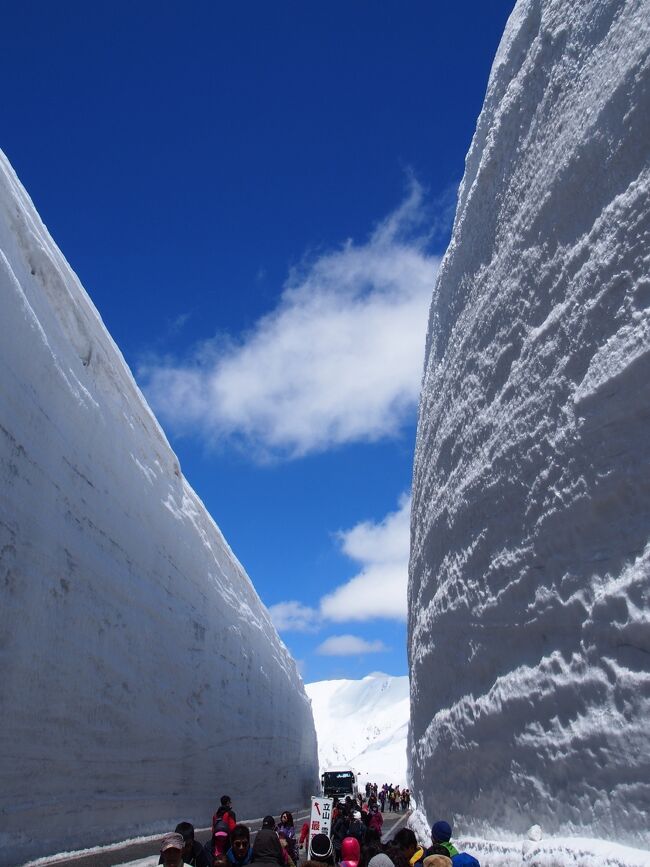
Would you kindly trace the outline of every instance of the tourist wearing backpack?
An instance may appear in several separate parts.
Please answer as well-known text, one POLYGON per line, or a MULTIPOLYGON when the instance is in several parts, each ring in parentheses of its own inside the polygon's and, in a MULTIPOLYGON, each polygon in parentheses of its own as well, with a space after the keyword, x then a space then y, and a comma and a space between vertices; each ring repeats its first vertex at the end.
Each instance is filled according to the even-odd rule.
POLYGON ((357 839, 360 846, 363 845, 366 831, 366 828, 362 820, 361 813, 359 810, 352 813, 352 819, 350 822, 347 836, 353 837, 357 839))
POLYGON ((229 836, 237 824, 236 815, 232 808, 231 798, 227 795, 223 795, 220 800, 220 806, 215 813, 212 820, 212 830, 214 836, 216 823, 220 820, 226 823, 226 830, 229 836))

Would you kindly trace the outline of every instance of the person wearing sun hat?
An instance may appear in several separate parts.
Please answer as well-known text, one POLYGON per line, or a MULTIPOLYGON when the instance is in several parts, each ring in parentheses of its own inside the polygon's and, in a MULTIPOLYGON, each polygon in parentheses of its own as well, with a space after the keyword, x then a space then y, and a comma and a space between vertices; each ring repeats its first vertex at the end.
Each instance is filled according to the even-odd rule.
MULTIPOLYGON (((190 867, 212 867, 212 860, 199 842, 195 840, 194 826, 186 820, 178 824, 175 829, 175 833, 180 834, 184 840, 184 848, 182 854, 184 863, 190 867)), ((161 854, 158 862, 159 866, 164 864, 162 853, 161 854)))
POLYGON ((182 867, 185 863, 183 859, 183 853, 185 841, 181 833, 174 832, 170 832, 163 837, 161 844, 161 856, 164 867, 182 867))
POLYGON ((433 854, 426 857, 423 862, 424 867, 453 867, 452 859, 446 855, 438 854, 433 854))

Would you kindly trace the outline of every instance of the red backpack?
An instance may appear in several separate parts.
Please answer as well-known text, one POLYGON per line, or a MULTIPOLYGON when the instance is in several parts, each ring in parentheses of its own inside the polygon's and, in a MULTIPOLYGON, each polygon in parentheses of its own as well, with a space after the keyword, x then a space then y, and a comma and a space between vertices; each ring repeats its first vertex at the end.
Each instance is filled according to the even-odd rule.
POLYGON ((229 808, 221 806, 214 815, 212 821, 212 831, 213 835, 220 831, 225 831, 229 836, 236 825, 236 820, 234 815, 229 808))

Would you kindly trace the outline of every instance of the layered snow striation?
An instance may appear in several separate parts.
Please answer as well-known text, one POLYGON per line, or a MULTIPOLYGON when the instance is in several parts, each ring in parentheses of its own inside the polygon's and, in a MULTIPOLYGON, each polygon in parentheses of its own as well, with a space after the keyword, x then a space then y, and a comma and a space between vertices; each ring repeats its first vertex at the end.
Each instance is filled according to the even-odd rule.
POLYGON ((464 832, 524 831, 535 821, 548 833, 595 836, 650 847, 650 222, 650 19, 647 2, 600 2, 581 0, 520 0, 512 13, 495 60, 461 186, 452 240, 441 267, 431 307, 414 470, 409 601, 409 651, 411 670, 411 773, 416 796, 430 818, 455 819, 464 832))
POLYGON ((183 477, 176 458, 87 294, 52 240, 4 156, 0 154, 0 368, 0 612, 1 634, 0 746, 2 790, 0 797, 0 865, 15 864, 28 857, 173 828, 180 819, 206 825, 224 791, 231 795, 240 815, 257 815, 305 804, 317 781, 317 748, 311 708, 296 668, 249 579, 196 494, 183 477))
POLYGON ((358 680, 343 679, 310 683, 304 687, 311 701, 318 739, 318 753, 321 772, 330 768, 350 768, 357 773, 363 786, 367 781, 376 782, 381 786, 384 782, 405 785, 407 776, 407 736, 410 706, 409 697, 409 681, 407 676, 392 676, 377 672, 358 680))

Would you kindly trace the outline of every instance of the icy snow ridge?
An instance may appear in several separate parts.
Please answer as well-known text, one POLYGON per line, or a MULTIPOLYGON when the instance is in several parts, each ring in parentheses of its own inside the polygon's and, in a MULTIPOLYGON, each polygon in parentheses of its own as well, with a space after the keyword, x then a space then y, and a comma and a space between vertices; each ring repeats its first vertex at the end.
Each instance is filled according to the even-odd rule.
POLYGON ((250 581, 198 497, 184 479, 175 456, 87 294, 47 232, 4 155, 0 154, 0 368, 0 616, 1 630, 0 751, 2 771, 0 865, 51 852, 170 828, 183 818, 206 825, 221 793, 228 791, 240 811, 252 815, 304 804, 317 780, 316 740, 311 710, 296 668, 250 581))
POLYGON ((305 689, 311 701, 318 740, 318 752, 321 771, 335 767, 349 767, 357 772, 363 785, 367 781, 405 785, 407 774, 406 750, 409 714, 409 682, 407 676, 396 677, 377 672, 358 680, 343 680, 323 681, 306 684, 305 689))
POLYGON ((650 300, 650 19, 647 2, 596 2, 584 0, 520 0, 512 13, 494 63, 483 108, 467 159, 451 244, 443 261, 431 308, 414 472, 409 603, 409 648, 411 668, 411 757, 414 792, 430 818, 454 818, 463 833, 522 832, 539 822, 546 833, 593 836, 650 848, 650 300))

